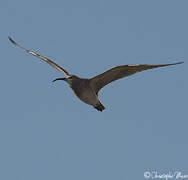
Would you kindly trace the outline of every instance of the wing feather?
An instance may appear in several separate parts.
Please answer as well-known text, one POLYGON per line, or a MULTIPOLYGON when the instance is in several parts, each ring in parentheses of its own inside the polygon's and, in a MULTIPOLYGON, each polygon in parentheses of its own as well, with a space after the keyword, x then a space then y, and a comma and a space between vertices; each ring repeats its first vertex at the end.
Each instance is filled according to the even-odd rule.
POLYGON ((41 59, 47 63, 51 66, 53 67, 62 73, 66 75, 64 76, 69 76, 69 73, 64 69, 49 59, 34 52, 26 49, 21 46, 12 39, 13 38, 8 37, 9 40, 16 46, 28 53, 41 59))
POLYGON ((179 63, 165 64, 159 64, 155 65, 145 64, 127 65, 116 66, 111 68, 104 72, 98 75, 91 78, 90 81, 91 85, 94 89, 97 94, 98 92, 98 91, 106 85, 112 82, 121 78, 129 76, 142 71, 155 68, 161 67, 174 65, 184 63, 182 62, 177 62, 179 63))

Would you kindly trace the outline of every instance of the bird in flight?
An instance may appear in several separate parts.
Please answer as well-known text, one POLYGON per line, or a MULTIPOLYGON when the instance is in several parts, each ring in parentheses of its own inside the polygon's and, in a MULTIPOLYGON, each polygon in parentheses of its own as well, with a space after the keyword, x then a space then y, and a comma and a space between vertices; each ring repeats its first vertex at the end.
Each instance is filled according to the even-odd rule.
POLYGON ((146 64, 126 65, 122 65, 113 67, 105 71, 104 72, 93 77, 88 79, 84 78, 79 78, 78 76, 69 74, 66 70, 55 63, 51 60, 32 51, 26 49, 21 46, 17 43, 10 37, 7 38, 14 44, 14 45, 28 53, 39 58, 47 63, 65 75, 65 77, 61 78, 54 79, 53 82, 60 80, 67 82, 74 93, 80 100, 89 105, 91 105, 99 111, 103 111, 105 108, 99 100, 98 95, 99 90, 105 86, 106 85, 112 82, 121 78, 129 76, 138 72, 139 72, 150 69, 161 67, 169 66, 174 65, 181 64, 184 62, 180 62, 168 64, 146 64))

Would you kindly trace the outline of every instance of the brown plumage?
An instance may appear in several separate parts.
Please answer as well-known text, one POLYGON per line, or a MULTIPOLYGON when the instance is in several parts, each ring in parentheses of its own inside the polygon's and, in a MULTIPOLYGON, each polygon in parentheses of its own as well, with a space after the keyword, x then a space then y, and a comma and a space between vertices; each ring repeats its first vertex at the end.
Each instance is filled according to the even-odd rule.
POLYGON ((180 62, 168 64, 161 64, 153 65, 147 64, 127 65, 116 66, 96 76, 89 79, 86 79, 80 78, 74 75, 70 75, 67 71, 49 59, 34 52, 26 49, 22 47, 14 41, 9 37, 8 37, 11 42, 18 47, 28 53, 41 59, 65 75, 65 78, 58 78, 53 81, 54 82, 58 80, 63 80, 67 82, 72 90, 79 99, 87 104, 91 105, 99 111, 103 111, 105 108, 101 103, 98 98, 98 93, 101 88, 110 83, 121 78, 129 76, 138 72, 139 72, 150 69, 167 66, 175 65, 183 63, 184 62, 180 62))

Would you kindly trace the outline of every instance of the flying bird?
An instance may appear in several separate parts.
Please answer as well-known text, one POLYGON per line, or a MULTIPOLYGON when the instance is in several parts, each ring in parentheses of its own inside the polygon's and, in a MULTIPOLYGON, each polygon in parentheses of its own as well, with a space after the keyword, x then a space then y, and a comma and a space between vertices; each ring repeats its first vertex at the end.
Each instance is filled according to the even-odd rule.
POLYGON ((122 65, 113 67, 100 74, 88 79, 77 77, 79 76, 69 74, 66 70, 55 63, 51 60, 32 51, 26 49, 21 46, 12 39, 12 38, 8 37, 8 38, 14 45, 28 53, 39 58, 47 63, 51 66, 55 68, 59 71, 65 75, 65 77, 61 78, 54 79, 53 82, 60 80, 67 82, 74 93, 80 100, 89 105, 91 105, 99 111, 103 111, 105 108, 100 101, 98 97, 98 93, 101 88, 110 83, 121 78, 126 77, 139 72, 150 69, 161 67, 169 66, 174 65, 181 64, 184 62, 180 62, 168 64, 146 64, 126 65, 122 65))

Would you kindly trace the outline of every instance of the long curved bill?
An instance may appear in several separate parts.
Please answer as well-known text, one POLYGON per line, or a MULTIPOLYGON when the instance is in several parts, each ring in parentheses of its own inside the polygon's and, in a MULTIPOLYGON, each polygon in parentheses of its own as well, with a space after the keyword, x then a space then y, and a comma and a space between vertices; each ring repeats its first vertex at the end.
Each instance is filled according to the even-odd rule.
POLYGON ((59 81, 57 80, 62 80, 66 81, 66 78, 57 78, 52 81, 52 82, 59 81))

